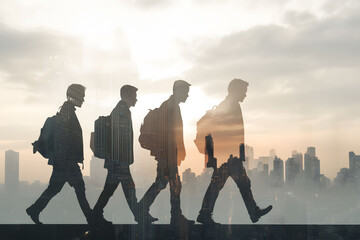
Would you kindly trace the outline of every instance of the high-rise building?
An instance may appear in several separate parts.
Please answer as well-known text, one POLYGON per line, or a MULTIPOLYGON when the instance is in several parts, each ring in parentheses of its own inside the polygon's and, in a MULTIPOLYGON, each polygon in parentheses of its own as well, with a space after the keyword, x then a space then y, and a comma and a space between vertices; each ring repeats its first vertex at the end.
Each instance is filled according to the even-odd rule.
POLYGON ((18 188, 19 184, 19 153, 12 150, 9 150, 5 152, 5 189, 8 190, 15 190, 18 188))
POLYGON ((360 177, 360 155, 355 155, 355 153, 353 152, 349 152, 349 176, 351 179, 351 181, 357 181, 360 177))
POLYGON ((196 176, 194 172, 192 172, 191 168, 187 168, 187 170, 186 168, 182 175, 182 181, 184 184, 185 186, 185 184, 196 185, 196 180, 197 182, 196 176))
POLYGON ((263 162, 259 161, 258 160, 257 166, 257 170, 258 172, 262 172, 264 169, 263 168, 263 164, 264 166, 263 162))
POLYGON ((307 154, 311 157, 316 157, 316 151, 315 147, 308 147, 307 150, 307 154))
POLYGON ((269 166, 269 170, 273 170, 273 162, 275 158, 276 154, 276 153, 275 149, 270 149, 269 152, 268 162, 269 166))
POLYGON ((269 173, 269 157, 267 156, 261 156, 263 157, 259 157, 257 168, 258 172, 262 172, 263 174, 268 175, 269 173))
POLYGON ((252 163, 251 164, 252 167, 249 168, 253 169, 256 169, 256 171, 258 166, 259 160, 254 158, 252 163))
POLYGON ((285 164, 286 180, 287 183, 290 184, 294 184, 296 176, 300 173, 300 167, 297 162, 294 158, 288 158, 288 159, 285 164))
POLYGON ((308 146, 307 151, 304 156, 305 158, 305 172, 306 176, 312 179, 317 183, 319 183, 320 179, 320 160, 316 156, 315 147, 309 147, 308 146))
POLYGON ((246 156, 250 159, 254 159, 254 151, 253 147, 250 146, 246 144, 245 147, 245 152, 246 156))
POLYGON ((342 185, 346 184, 349 180, 349 169, 347 168, 341 168, 340 171, 337 172, 337 175, 335 179, 334 180, 334 184, 337 185, 342 185))
POLYGON ((325 187, 327 187, 331 185, 331 180, 324 175, 325 174, 320 174, 320 186, 325 187))
POLYGON ((298 152, 295 150, 293 150, 292 153, 292 158, 294 158, 296 162, 297 162, 300 167, 301 172, 303 169, 303 154, 299 152, 298 152))
POLYGON ((274 185, 277 186, 282 186, 284 181, 284 165, 283 160, 282 160, 276 156, 273 162, 273 173, 274 185))
POLYGON ((269 164, 263 164, 263 172, 265 176, 268 176, 269 174, 269 164))
POLYGON ((261 162, 263 164, 269 164, 269 157, 267 156, 263 156, 259 157, 259 162, 261 162))
POLYGON ((246 162, 245 160, 244 166, 246 170, 249 170, 255 166, 253 166, 254 162, 254 152, 253 147, 249 146, 250 145, 245 145, 245 156, 246 162))

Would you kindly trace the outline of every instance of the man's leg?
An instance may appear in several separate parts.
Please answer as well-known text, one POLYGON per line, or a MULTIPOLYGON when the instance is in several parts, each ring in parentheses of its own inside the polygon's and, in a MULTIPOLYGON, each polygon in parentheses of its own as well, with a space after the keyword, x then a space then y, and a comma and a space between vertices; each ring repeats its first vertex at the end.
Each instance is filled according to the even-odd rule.
POLYGON ((104 188, 99 197, 99 198, 96 203, 93 210, 96 216, 102 216, 104 207, 106 206, 110 198, 111 197, 118 186, 119 185, 119 181, 115 181, 115 180, 113 177, 113 172, 109 170, 108 171, 108 172, 104 187, 104 188))
POLYGON ((82 174, 80 168, 77 166, 71 169, 68 181, 70 186, 74 187, 77 198, 80 206, 89 224, 92 219, 92 212, 89 204, 86 198, 85 189, 85 183, 84 183, 82 174))
POLYGON ((248 212, 252 222, 257 222, 260 217, 266 214, 272 209, 271 205, 264 209, 260 209, 257 205, 254 199, 251 189, 251 182, 246 173, 246 171, 241 162, 240 161, 237 165, 232 168, 234 170, 231 176, 237 185, 239 189, 248 212))
POLYGON ((178 176, 169 179, 170 187, 170 194, 171 212, 171 216, 178 216, 182 214, 180 201, 181 187, 182 189, 180 178, 180 176, 176 175, 178 176))
POLYGON ((171 177, 169 178, 170 188, 170 193, 171 213, 171 223, 169 223, 173 226, 182 226, 185 224, 194 224, 194 221, 186 219, 186 217, 182 215, 180 199, 181 190, 182 186, 181 184, 180 177, 177 173, 176 176, 171 177))
POLYGON ((213 173, 210 184, 206 192, 203 200, 201 209, 198 216, 197 221, 204 224, 217 224, 212 220, 212 215, 216 201, 220 191, 223 187, 226 181, 230 174, 229 171, 227 163, 224 163, 220 168, 213 172, 213 173))
POLYGON ((125 168, 124 167, 121 171, 121 182, 125 197, 130 208, 130 209, 135 217, 136 219, 138 215, 138 208, 137 199, 136 195, 135 184, 131 175, 129 167, 125 168))
POLYGON ((152 184, 143 197, 140 201, 138 207, 139 205, 140 210, 143 214, 144 215, 140 217, 147 217, 145 216, 149 211, 150 207, 153 203, 155 199, 160 192, 161 190, 165 189, 168 182, 168 178, 164 176, 164 175, 162 171, 158 166, 157 172, 157 176, 155 182, 152 184))
POLYGON ((66 181, 66 179, 64 175, 64 172, 57 170, 53 169, 53 171, 47 188, 36 201, 34 204, 29 207, 26 211, 27 213, 35 223, 40 224, 39 217, 40 212, 46 207, 49 202, 56 194, 60 192, 66 181))

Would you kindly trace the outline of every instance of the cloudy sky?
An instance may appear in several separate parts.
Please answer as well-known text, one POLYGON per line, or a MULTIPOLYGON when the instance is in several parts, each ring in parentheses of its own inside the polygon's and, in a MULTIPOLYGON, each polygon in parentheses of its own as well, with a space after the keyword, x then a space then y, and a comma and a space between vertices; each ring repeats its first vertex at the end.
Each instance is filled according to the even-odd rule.
MULTIPOLYGON (((77 113, 83 129, 86 160, 84 174, 88 175, 91 155, 88 144, 94 121, 101 115, 108 115, 119 99, 119 88, 125 84, 132 84, 138 87, 138 104, 132 109, 135 134, 148 110, 156 107, 170 96, 173 80, 184 79, 192 84, 189 100, 181 105, 184 123, 187 157, 180 170, 190 167, 199 174, 202 170, 204 159, 197 151, 193 141, 196 131, 196 123, 206 111, 221 101, 226 95, 227 84, 234 78, 242 78, 250 83, 247 97, 242 105, 244 117, 246 143, 254 147, 255 157, 268 155, 270 149, 275 149, 279 157, 285 160, 296 150, 304 153, 307 146, 315 146, 321 162, 321 172, 332 179, 340 168, 348 166, 348 151, 360 154, 360 2, 356 0, 255 0, 249 1, 219 0, 127 0, 123 1, 109 0, 50 1, 42 0, 14 0, 0 3, 0 157, 0 181, 3 181, 5 150, 12 149, 20 152, 20 179, 28 181, 47 181, 52 170, 39 154, 33 155, 30 143, 36 140, 46 117, 54 115, 65 99, 66 87, 72 83, 81 83, 87 87, 85 103, 77 113)), ((155 162, 135 141, 136 157, 132 170, 136 172, 146 171, 149 164, 155 172, 155 162)))

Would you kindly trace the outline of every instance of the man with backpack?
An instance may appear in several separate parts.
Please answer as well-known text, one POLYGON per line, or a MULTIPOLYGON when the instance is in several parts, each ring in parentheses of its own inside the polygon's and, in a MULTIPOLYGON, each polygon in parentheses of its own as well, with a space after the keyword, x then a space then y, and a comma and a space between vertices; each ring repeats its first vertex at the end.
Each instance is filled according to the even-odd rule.
POLYGON ((150 111, 145 118, 140 130, 141 133, 139 139, 141 146, 151 151, 151 155, 157 160, 157 176, 155 181, 145 194, 138 205, 143 208, 144 212, 148 212, 150 207, 161 190, 165 189, 167 184, 170 183, 171 220, 170 225, 177 226, 185 224, 192 224, 195 222, 187 219, 182 214, 180 203, 180 198, 181 186, 180 177, 178 171, 178 167, 185 158, 186 155, 183 138, 183 125, 179 103, 187 101, 190 84, 182 80, 176 80, 173 85, 173 93, 168 100, 162 103, 160 107, 150 111))
POLYGON ((83 153, 83 143, 81 126, 75 113, 76 107, 81 107, 84 101, 85 93, 85 87, 79 84, 73 84, 68 87, 66 95, 67 99, 57 114, 47 120, 42 130, 38 141, 33 142, 33 153, 39 151, 44 157, 49 158, 48 164, 53 166, 53 170, 48 187, 33 205, 26 209, 27 213, 36 224, 42 224, 39 219, 39 215, 53 197, 60 192, 66 182, 75 189, 76 195, 81 208, 88 222, 91 223, 93 219, 92 215, 92 211, 86 198, 85 191, 85 186, 80 168, 78 163, 83 163, 84 158, 83 153))
POLYGON ((124 85, 120 90, 121 99, 112 111, 110 115, 110 134, 111 138, 110 145, 110 156, 105 158, 105 163, 104 167, 108 170, 107 176, 103 191, 100 195, 98 200, 93 209, 94 215, 98 222, 109 224, 112 223, 104 219, 103 214, 103 210, 119 184, 121 183, 129 207, 135 217, 135 221, 143 221, 146 223, 150 223, 158 219, 154 218, 147 212, 144 217, 139 218, 138 205, 136 195, 135 184, 131 175, 129 166, 134 163, 133 144, 133 131, 130 107, 134 107, 137 101, 137 88, 129 85, 124 85))
POLYGON ((210 110, 197 122, 197 133, 195 143, 200 153, 208 155, 207 160, 207 167, 213 166, 214 170, 210 183, 203 200, 202 207, 197 218, 197 221, 206 225, 219 225, 213 220, 212 215, 215 203, 220 191, 229 177, 233 178, 239 189, 247 209, 252 222, 257 222, 261 216, 265 215, 272 209, 271 205, 264 209, 260 209, 257 205, 253 197, 251 189, 250 180, 247 175, 242 162, 245 161, 244 145, 245 141, 244 136, 244 126, 242 112, 239 103, 245 99, 248 85, 248 83, 240 79, 233 79, 228 86, 228 95, 217 107, 210 110), (240 152, 239 158, 232 155, 240 152), (217 161, 221 165, 218 169, 216 165, 217 161), (212 140, 214 145, 214 153, 212 150, 212 140), (206 149, 205 147, 205 136, 207 139, 206 149), (214 155, 217 159, 214 162, 214 155), (210 136, 210 142, 207 140, 210 136), (207 149, 211 146, 209 151, 207 149))

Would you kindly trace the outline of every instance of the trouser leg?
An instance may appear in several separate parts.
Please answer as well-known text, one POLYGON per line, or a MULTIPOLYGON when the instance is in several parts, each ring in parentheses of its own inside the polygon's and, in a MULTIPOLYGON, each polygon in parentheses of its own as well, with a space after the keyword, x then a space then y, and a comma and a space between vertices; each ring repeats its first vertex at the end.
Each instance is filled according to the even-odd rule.
POLYGON ((128 170, 123 173, 123 179, 121 182, 124 193, 125 196, 128 204, 134 216, 137 217, 138 211, 138 206, 136 194, 135 184, 131 175, 130 170, 128 170))
POLYGON ((83 180, 82 174, 80 168, 75 168, 77 169, 73 169, 71 173, 70 172, 71 176, 69 176, 69 184, 73 187, 74 187, 77 198, 82 211, 87 219, 89 219, 90 218, 91 210, 90 206, 86 197, 85 188, 85 184, 83 180))
POLYGON ((37 200, 31 207, 31 208, 40 213, 47 205, 52 198, 58 193, 60 192, 66 181, 64 177, 64 175, 63 177, 59 171, 53 170, 52 176, 51 176, 49 184, 47 188, 41 195, 37 200))
POLYGON ((103 213, 103 210, 104 208, 107 204, 110 198, 114 193, 119 183, 118 181, 113 181, 112 177, 110 172, 109 171, 105 182, 104 188, 99 197, 94 207, 94 212, 101 214, 103 213))
POLYGON ((200 214, 212 214, 212 213, 214 209, 215 203, 218 197, 220 191, 223 187, 226 181, 229 176, 229 171, 226 165, 222 165, 220 168, 213 172, 213 173, 210 184, 207 190, 203 199, 202 206, 200 212, 200 214))
POLYGON ((75 185, 74 186, 75 192, 80 206, 86 218, 89 218, 90 216, 91 210, 90 206, 86 197, 85 188, 83 180, 81 179, 82 181, 75 185))
POLYGON ((182 212, 181 209, 180 197, 181 191, 182 186, 181 185, 180 176, 176 175, 176 177, 172 178, 169 179, 170 185, 170 191, 171 215, 172 217, 175 216, 181 215, 182 212))
POLYGON ((253 195, 251 189, 251 182, 246 173, 246 171, 244 167, 243 167, 241 163, 236 169, 236 171, 230 176, 233 178, 239 189, 244 202, 248 212, 250 216, 254 215, 258 209, 257 205, 253 197, 253 195))
POLYGON ((158 176, 156 178, 155 182, 152 184, 143 197, 140 201, 138 206, 142 208, 144 212, 148 212, 155 199, 160 192, 161 190, 165 189, 168 182, 168 178, 167 180, 163 175, 158 172, 158 176))

